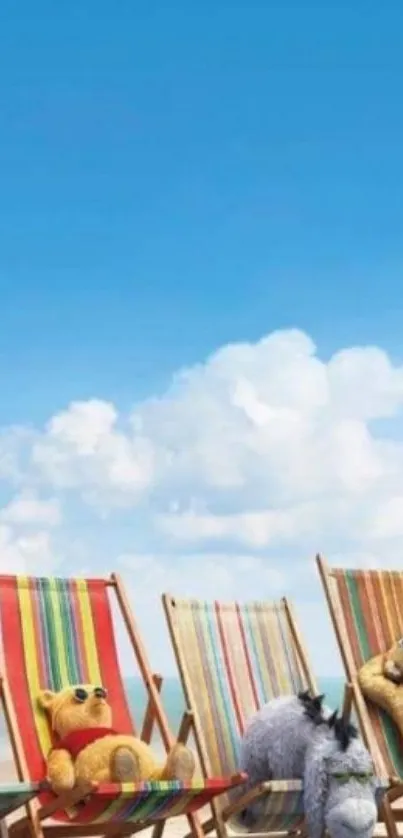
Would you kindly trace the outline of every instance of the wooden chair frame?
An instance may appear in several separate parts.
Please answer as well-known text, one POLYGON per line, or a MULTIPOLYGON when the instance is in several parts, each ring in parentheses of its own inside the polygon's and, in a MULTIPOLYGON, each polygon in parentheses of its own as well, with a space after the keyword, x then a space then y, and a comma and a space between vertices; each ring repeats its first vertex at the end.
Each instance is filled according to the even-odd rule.
POLYGON ((351 651, 343 635, 341 606, 332 589, 332 584, 335 574, 335 569, 331 567, 323 556, 319 554, 315 557, 333 627, 337 641, 347 679, 345 691, 349 711, 354 707, 363 740, 373 759, 375 769, 382 779, 388 783, 388 788, 385 793, 380 811, 380 821, 385 823, 389 838, 398 838, 399 834, 397 823, 403 821, 403 810, 392 809, 392 803, 403 797, 403 778, 394 776, 385 777, 381 758, 368 712, 366 700, 361 690, 358 679, 358 674, 351 651))

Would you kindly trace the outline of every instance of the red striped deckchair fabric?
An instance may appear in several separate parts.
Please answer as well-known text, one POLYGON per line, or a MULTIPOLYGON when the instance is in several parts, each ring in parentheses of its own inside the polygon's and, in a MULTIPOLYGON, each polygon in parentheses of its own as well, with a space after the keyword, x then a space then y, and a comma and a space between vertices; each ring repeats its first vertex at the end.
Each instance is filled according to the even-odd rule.
MULTIPOLYGON (((196 735, 205 757, 204 766, 207 773, 232 773, 237 770, 239 755, 239 744, 247 719, 264 703, 274 697, 298 692, 309 687, 315 688, 292 618, 289 605, 286 600, 276 603, 255 602, 246 604, 232 603, 227 604, 184 600, 165 595, 163 601, 186 700, 195 717, 196 735)), ((291 782, 273 783, 273 793, 267 797, 265 827, 268 831, 295 829, 302 823, 302 800, 301 783, 291 782)), ((221 797, 219 804, 225 803, 221 797)))
MULTIPOLYGON (((113 726, 122 733, 136 733, 130 714, 118 661, 108 589, 108 580, 58 579, 0 576, 0 613, 3 671, 12 699, 29 776, 32 781, 42 780, 46 772, 46 757, 53 743, 47 717, 38 705, 38 693, 45 688, 57 691, 68 685, 101 685, 106 688, 113 713, 113 726)), ((100 786, 84 805, 65 812, 61 810, 52 816, 56 820, 83 824, 100 823, 112 820, 137 822, 163 820, 174 815, 194 811, 231 785, 231 779, 218 778, 209 781, 184 784, 177 782, 159 782, 100 786)), ((41 804, 52 799, 50 791, 41 794, 41 804)))
MULTIPOLYGON (((355 688, 359 689, 356 677, 361 666, 371 658, 388 650, 395 641, 403 636, 403 573, 391 571, 365 570, 337 568, 326 568, 322 559, 317 557, 324 583, 342 657, 349 681, 355 682, 355 688)), ((361 704, 375 741, 369 743, 378 772, 382 777, 403 777, 403 753, 399 734, 392 720, 383 710, 379 709, 371 702, 363 700, 361 704)), ((357 708, 359 721, 363 722, 361 708, 357 708)))

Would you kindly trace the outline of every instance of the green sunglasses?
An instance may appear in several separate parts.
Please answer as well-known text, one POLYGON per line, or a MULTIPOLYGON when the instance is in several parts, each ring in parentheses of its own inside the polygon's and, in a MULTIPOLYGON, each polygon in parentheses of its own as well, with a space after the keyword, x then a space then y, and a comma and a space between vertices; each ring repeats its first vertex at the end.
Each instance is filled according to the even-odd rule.
POLYGON ((364 784, 370 781, 374 777, 373 772, 346 772, 342 773, 332 773, 330 776, 338 781, 339 783, 344 784, 348 783, 352 779, 356 779, 359 783, 364 784))

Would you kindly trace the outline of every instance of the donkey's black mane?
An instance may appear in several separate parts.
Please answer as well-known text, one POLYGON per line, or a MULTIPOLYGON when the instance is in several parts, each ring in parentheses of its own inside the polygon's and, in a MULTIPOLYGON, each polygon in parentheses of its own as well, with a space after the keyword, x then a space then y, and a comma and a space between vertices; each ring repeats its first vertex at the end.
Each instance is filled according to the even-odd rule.
POLYGON ((351 741, 358 736, 358 732, 355 726, 338 715, 338 709, 328 717, 324 717, 322 705, 325 694, 313 696, 308 689, 307 691, 298 693, 298 698, 304 707, 305 715, 317 726, 324 725, 333 731, 336 740, 344 752, 347 749, 351 741))

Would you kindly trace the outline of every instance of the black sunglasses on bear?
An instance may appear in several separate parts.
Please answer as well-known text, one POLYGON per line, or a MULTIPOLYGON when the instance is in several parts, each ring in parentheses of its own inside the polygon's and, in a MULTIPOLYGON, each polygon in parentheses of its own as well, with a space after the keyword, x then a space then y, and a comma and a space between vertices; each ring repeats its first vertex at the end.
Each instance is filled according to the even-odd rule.
MULTIPOLYGON (((89 696, 89 693, 84 688, 80 687, 75 689, 74 696, 77 701, 81 703, 85 702, 89 696)), ((97 698, 107 698, 107 692, 104 687, 99 686, 94 688, 93 694, 97 698)))

